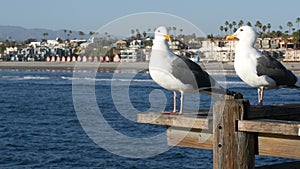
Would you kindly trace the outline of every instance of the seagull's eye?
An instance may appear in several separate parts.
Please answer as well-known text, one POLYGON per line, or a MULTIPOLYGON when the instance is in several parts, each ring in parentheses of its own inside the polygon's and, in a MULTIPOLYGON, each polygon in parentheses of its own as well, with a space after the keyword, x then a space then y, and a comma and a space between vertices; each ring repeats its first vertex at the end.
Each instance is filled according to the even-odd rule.
POLYGON ((244 29, 240 29, 241 33, 243 30, 244 29))
POLYGON ((157 31, 160 32, 160 30, 157 31))

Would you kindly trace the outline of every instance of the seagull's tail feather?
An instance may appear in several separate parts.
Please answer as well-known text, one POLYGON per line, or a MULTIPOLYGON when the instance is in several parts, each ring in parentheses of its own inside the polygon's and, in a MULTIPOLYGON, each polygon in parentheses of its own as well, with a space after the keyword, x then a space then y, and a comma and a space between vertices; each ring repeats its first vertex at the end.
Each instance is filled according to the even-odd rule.
POLYGON ((214 88, 201 89, 200 92, 210 95, 212 97, 216 100, 233 99, 243 99, 243 95, 241 93, 232 91, 219 86, 220 87, 214 88))
POLYGON ((296 80, 295 87, 298 89, 300 89, 300 77, 297 77, 297 82, 296 80))
POLYGON ((292 85, 294 86, 288 86, 288 88, 296 89, 300 90, 300 86, 296 85, 292 85))

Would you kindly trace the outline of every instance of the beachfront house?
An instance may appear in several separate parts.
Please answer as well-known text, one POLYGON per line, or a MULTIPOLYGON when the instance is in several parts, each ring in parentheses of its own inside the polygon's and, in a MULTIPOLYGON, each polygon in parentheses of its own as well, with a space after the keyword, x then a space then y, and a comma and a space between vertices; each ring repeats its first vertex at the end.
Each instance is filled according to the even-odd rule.
POLYGON ((202 45, 200 49, 200 50, 203 54, 203 55, 202 61, 210 62, 214 61, 225 62, 230 62, 234 60, 234 51, 237 41, 229 41, 214 39, 215 40, 207 39, 202 41, 202 45))
POLYGON ((144 49, 130 48, 126 48, 128 49, 124 49, 120 51, 121 62, 141 62, 146 61, 146 56, 145 51, 144 49))

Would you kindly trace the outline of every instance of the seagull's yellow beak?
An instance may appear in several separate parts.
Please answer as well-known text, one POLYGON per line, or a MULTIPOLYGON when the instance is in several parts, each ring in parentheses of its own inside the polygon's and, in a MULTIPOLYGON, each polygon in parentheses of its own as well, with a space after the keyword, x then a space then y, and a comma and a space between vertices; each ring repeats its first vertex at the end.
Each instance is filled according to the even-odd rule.
POLYGON ((226 38, 226 40, 232 40, 237 39, 237 38, 235 34, 230 34, 232 35, 228 35, 226 38))
POLYGON ((169 41, 171 41, 171 38, 169 34, 165 34, 164 37, 169 41))

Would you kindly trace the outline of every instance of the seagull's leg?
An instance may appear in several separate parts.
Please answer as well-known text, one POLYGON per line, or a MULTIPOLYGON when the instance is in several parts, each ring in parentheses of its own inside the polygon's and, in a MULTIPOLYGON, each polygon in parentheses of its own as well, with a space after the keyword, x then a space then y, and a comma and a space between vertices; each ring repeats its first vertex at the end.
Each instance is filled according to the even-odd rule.
POLYGON ((258 100, 258 104, 260 101, 260 88, 257 88, 257 92, 258 100))
POLYGON ((174 115, 178 114, 177 110, 176 106, 177 108, 177 94, 175 90, 173 93, 173 111, 168 112, 164 112, 163 114, 167 114, 174 115))
POLYGON ((184 98, 184 94, 185 93, 181 92, 181 101, 179 114, 182 114, 183 112, 183 108, 184 98))
POLYGON ((262 86, 261 91, 261 95, 260 106, 263 106, 263 102, 264 92, 264 88, 262 86))
POLYGON ((263 87, 259 87, 258 90, 258 102, 257 106, 262 106, 263 104, 264 89, 263 87))
POLYGON ((174 108, 173 106, 173 113, 177 112, 177 108, 176 110, 177 104, 177 95, 175 91, 172 93, 174 93, 173 100, 174 103, 173 104, 174 108))

